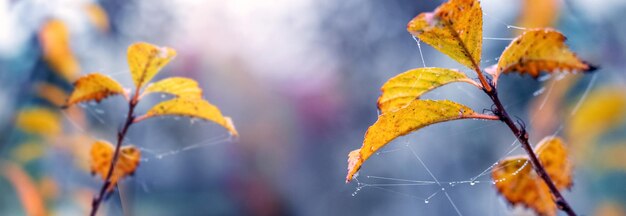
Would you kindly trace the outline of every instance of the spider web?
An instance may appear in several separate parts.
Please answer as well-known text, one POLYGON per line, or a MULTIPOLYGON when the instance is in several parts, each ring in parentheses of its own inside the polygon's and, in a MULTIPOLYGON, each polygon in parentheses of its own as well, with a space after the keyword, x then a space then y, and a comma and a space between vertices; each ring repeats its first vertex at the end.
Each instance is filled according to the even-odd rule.
MULTIPOLYGON (((423 168, 428 174, 425 179, 420 179, 398 178, 389 176, 371 175, 365 175, 359 176, 359 172, 355 175, 354 179, 356 183, 355 189, 351 195, 356 198, 361 190, 372 188, 382 192, 421 201, 425 204, 433 203, 433 198, 441 196, 445 197, 444 202, 448 202, 450 206, 458 216, 464 215, 462 210, 460 209, 449 191, 457 190, 477 185, 493 185, 499 182, 506 181, 506 179, 491 179, 489 175, 502 160, 520 149, 520 145, 516 137, 513 139, 510 144, 497 160, 475 175, 451 181, 440 181, 427 164, 434 163, 431 161, 425 161, 419 156, 420 152, 416 151, 407 138, 403 137, 398 139, 406 139, 402 146, 389 149, 392 145, 389 145, 373 155, 373 157, 378 157, 382 155, 408 152, 415 162, 415 166, 423 168), (405 190, 399 190, 396 188, 405 188, 407 187, 424 187, 435 188, 434 191, 428 192, 410 193, 405 190)), ((532 96, 535 97, 546 94, 537 110, 541 111, 551 95, 552 90, 556 83, 556 81, 549 85, 541 87, 533 92, 532 96)), ((596 82, 597 72, 586 85, 583 95, 577 100, 576 105, 569 115, 574 115, 596 82)), ((480 126, 465 131, 465 133, 470 132, 475 132, 488 128, 501 126, 499 121, 484 123, 480 126)), ((509 29, 526 30, 525 28, 508 24, 483 12, 484 16, 509 29)), ((422 47, 421 41, 417 38, 413 36, 419 52, 419 60, 423 67, 427 67, 422 47)), ((567 74, 561 73, 553 75, 548 74, 543 76, 538 79, 541 83, 551 79, 559 81, 567 74)), ((503 37, 483 37, 483 40, 490 41, 511 41, 515 38, 503 37)), ((498 62, 498 57, 481 60, 481 64, 493 64, 498 62)), ((525 101, 523 99, 511 103, 505 104, 505 108, 516 106, 521 104, 525 101)), ((558 135, 563 130, 563 122, 552 132, 552 136, 558 135)), ((513 173, 513 176, 530 164, 527 160, 520 168, 513 173)), ((457 86, 458 89, 466 93, 468 96, 475 97, 472 93, 457 86)), ((503 202, 498 202, 501 208, 507 205, 503 202)), ((534 119, 529 122, 529 126, 533 124, 534 119)), ((454 136, 455 134, 449 134, 446 136, 454 136)), ((497 192, 492 190, 494 195, 497 192)))

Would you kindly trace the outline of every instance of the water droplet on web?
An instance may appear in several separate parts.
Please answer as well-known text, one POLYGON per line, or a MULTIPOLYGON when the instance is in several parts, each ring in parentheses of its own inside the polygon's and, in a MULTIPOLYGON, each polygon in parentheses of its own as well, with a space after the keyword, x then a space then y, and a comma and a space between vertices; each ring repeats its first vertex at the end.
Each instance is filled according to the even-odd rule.
POLYGON ((174 117, 174 120, 178 121, 178 120, 182 119, 181 118, 177 116, 178 117, 174 117))
POLYGON ((471 180, 470 185, 473 186, 477 183, 480 183, 477 181, 472 181, 471 180))
POLYGON ((429 200, 425 199, 427 200, 424 200, 424 203, 427 204, 429 203, 429 200))
POLYGON ((162 97, 160 98, 165 98, 167 96, 164 94, 159 95, 162 97))
POLYGON ((88 104, 90 106, 96 106, 97 104, 97 102, 93 101, 89 101, 88 104))
POLYGON ((162 159, 163 157, 163 155, 156 155, 155 157, 158 159, 162 159))
POLYGON ((100 109, 94 109, 95 112, 99 114, 103 114, 106 112, 104 110, 100 109))
POLYGON ((445 191, 445 188, 441 188, 442 191, 445 191))
POLYGON ((543 87, 539 89, 533 93, 533 96, 537 96, 541 94, 545 91, 545 87, 543 87))

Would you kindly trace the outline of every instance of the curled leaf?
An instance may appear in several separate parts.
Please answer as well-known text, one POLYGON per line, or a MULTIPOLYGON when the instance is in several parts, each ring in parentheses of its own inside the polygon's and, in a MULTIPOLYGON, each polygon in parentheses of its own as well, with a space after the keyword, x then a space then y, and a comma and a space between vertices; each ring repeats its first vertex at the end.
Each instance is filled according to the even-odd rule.
POLYGON ((58 114, 48 109, 44 108, 28 108, 19 112, 16 119, 16 126, 25 132, 37 135, 48 136, 57 135, 61 133, 62 129, 61 120, 58 114))
POLYGON ((192 98, 196 99, 202 97, 202 91, 199 87, 197 82, 192 79, 181 77, 170 77, 148 85, 143 93, 145 95, 158 92, 171 94, 177 97, 192 98))
POLYGON ((167 47, 160 47, 144 42, 139 42, 129 46, 127 56, 132 78, 136 87, 140 88, 149 82, 176 54, 176 51, 167 47))
POLYGON ((539 76, 540 71, 550 72, 567 71, 590 71, 596 69, 577 57, 565 44, 566 37, 559 32, 555 30, 547 28, 530 30, 525 32, 512 41, 510 45, 506 48, 500 57, 495 73, 496 77, 503 73, 517 72, 521 74, 528 74, 536 78, 539 76))
POLYGON ((192 117, 193 118, 198 118, 214 122, 227 129, 232 135, 237 136, 238 134, 230 118, 222 115, 220 110, 214 105, 200 98, 176 98, 159 103, 154 106, 143 116, 138 118, 136 121, 140 121, 147 118, 158 116, 171 115, 192 117))
POLYGON ((63 22, 59 20, 50 20, 43 25, 38 35, 41 46, 42 47, 43 57, 50 66, 54 72, 58 73, 60 76, 69 81, 73 81, 77 77, 80 72, 80 66, 73 53, 70 46, 69 30, 63 22))
POLYGON ((99 102, 103 99, 110 96, 120 94, 124 94, 124 90, 122 86, 116 81, 105 75, 98 73, 92 73, 78 79, 74 84, 74 89, 69 98, 67 104, 69 106, 78 103, 93 100, 99 102))
MULTIPOLYGON (((540 215, 549 216, 555 216, 557 213, 557 207, 553 199, 549 189, 540 176, 536 174, 526 156, 514 156, 498 162, 492 171, 492 178, 494 179, 495 185, 500 194, 513 205, 523 205, 532 209, 540 215)), ((543 166, 557 188, 560 190, 569 188, 572 184, 572 167, 568 159, 568 153, 561 139, 556 137, 545 137, 538 145, 535 150, 540 162, 543 166)))
POLYGON ((474 85, 479 85, 470 79, 463 73, 456 70, 441 68, 418 68, 409 70, 390 79, 381 87, 382 94, 378 99, 378 107, 381 113, 396 110, 405 106, 415 99, 419 99, 421 95, 436 88, 452 82, 467 82, 474 85))
POLYGON ((411 34, 462 64, 472 69, 478 68, 481 57, 482 43, 482 10, 478 0, 450 0, 434 10, 434 12, 422 13, 411 20, 408 24, 407 29, 411 34))
MULTIPOLYGON (((111 183, 107 189, 108 192, 113 191, 118 181, 127 176, 133 174, 139 164, 141 157, 140 150, 131 145, 132 146, 127 146, 121 147, 118 159, 114 167, 113 173, 110 179, 111 183)), ((99 174, 105 181, 113 159, 115 147, 111 144, 105 141, 96 141, 92 146, 90 152, 90 156, 91 172, 94 174, 99 174)))
POLYGON ((347 182, 351 181, 353 176, 360 168, 363 162, 367 160, 372 154, 396 138, 430 125, 442 122, 459 119, 472 118, 476 118, 478 114, 468 107, 451 101, 445 100, 438 101, 432 100, 415 100, 406 106, 397 110, 384 113, 378 116, 378 120, 374 124, 370 126, 365 134, 363 144, 361 148, 350 153, 348 172, 346 179, 347 182))

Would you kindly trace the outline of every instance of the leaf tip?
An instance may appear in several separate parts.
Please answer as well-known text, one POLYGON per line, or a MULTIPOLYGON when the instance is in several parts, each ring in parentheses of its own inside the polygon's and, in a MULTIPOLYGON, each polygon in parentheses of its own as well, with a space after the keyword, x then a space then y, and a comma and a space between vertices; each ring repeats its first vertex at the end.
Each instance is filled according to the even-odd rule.
POLYGON ((351 151, 348 155, 348 173, 346 177, 346 183, 348 183, 352 180, 355 175, 359 170, 363 161, 362 162, 360 151, 362 149, 358 149, 351 151))

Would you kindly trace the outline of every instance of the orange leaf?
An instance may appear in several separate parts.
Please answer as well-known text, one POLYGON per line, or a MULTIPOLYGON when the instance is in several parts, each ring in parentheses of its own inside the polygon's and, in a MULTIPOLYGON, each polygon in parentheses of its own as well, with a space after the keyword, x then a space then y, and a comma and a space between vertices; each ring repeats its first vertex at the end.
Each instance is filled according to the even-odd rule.
POLYGON ((479 85, 470 79, 463 73, 456 70, 441 68, 418 68, 409 70, 390 79, 381 87, 382 94, 378 99, 378 107, 382 114, 383 113, 399 109, 408 104, 412 101, 418 98, 423 94, 436 88, 452 82, 467 82, 474 85, 479 85))
POLYGON ((43 25, 39 33, 39 39, 42 49, 44 59, 49 64, 53 71, 59 74, 60 76, 69 81, 73 81, 77 77, 80 72, 80 67, 78 62, 75 58, 71 49, 70 44, 69 32, 65 24, 59 20, 50 20, 43 25))
POLYGON ((74 84, 75 89, 71 94, 68 100, 67 105, 72 105, 77 103, 82 102, 93 100, 99 102, 106 97, 118 94, 124 94, 124 90, 122 86, 116 81, 105 75, 98 73, 93 73, 82 77, 77 80, 74 84))
POLYGON ((3 166, 2 169, 2 173, 13 186, 15 189, 22 205, 27 215, 36 215, 34 216, 47 215, 46 211, 44 199, 37 189, 34 181, 26 172, 23 168, 11 162, 2 161, 3 166))
MULTIPOLYGON (((532 209, 540 215, 549 216, 555 216, 557 213, 557 207, 553 200, 552 195, 548 187, 541 178, 534 171, 526 156, 514 156, 498 162, 497 166, 492 169, 492 175, 497 189, 503 197, 507 199, 513 205, 523 205, 532 209)), ((568 159, 568 153, 561 139, 556 137, 545 137, 538 145, 535 150, 539 160, 554 183, 556 187, 560 190, 569 188, 572 184, 572 167, 568 159)))
POLYGON ((362 147, 350 153, 349 158, 348 173, 346 179, 347 183, 352 180, 353 176, 360 168, 363 163, 375 152, 396 138, 430 125, 442 122, 459 119, 472 118, 476 118, 478 114, 468 107, 451 101, 445 100, 438 101, 432 100, 415 100, 406 106, 397 110, 384 113, 380 115, 375 123, 369 127, 365 135, 362 147))
POLYGON ((410 33, 426 43, 464 65, 472 69, 478 68, 481 57, 482 43, 482 10, 477 0, 452 0, 443 4, 432 12, 422 13, 411 20, 408 24, 407 29, 410 33))
POLYGON ((108 31, 109 29, 109 18, 106 12, 99 4, 95 3, 87 3, 84 7, 84 11, 85 11, 90 22, 100 30, 104 32, 108 31))
MULTIPOLYGON (((132 175, 139 164, 141 156, 140 150, 131 145, 132 146, 127 146, 121 147, 119 157, 115 165, 111 178, 111 183, 107 189, 108 192, 113 191, 118 181, 128 175, 132 175)), ((93 174, 99 174, 105 181, 113 158, 115 147, 111 144, 105 141, 96 141, 92 146, 90 151, 91 159, 91 170, 93 174)))
POLYGON ((517 25, 526 28, 539 28, 552 27, 558 17, 561 5, 561 1, 557 0, 522 0, 522 10, 518 18, 517 25))
POLYGON ((159 71, 162 68, 176 55, 176 51, 167 47, 160 47, 144 42, 139 42, 129 46, 127 56, 132 78, 136 87, 140 88, 149 82, 159 71))
POLYGON ((552 72, 565 71, 590 71, 595 70, 595 67, 589 65, 577 57, 565 44, 566 37, 556 30, 545 28, 543 29, 534 29, 525 32, 514 40, 511 43, 504 51, 500 57, 495 73, 496 77, 503 73, 509 73, 515 71, 521 74, 528 74, 536 78, 538 77, 540 71, 552 72))
POLYGON ((224 127, 234 136, 238 136, 238 133, 235 128, 231 119, 222 115, 220 110, 214 105, 200 98, 183 98, 181 97, 162 102, 154 106, 143 116, 137 118, 136 121, 140 121, 144 119, 157 116, 172 115, 200 118, 205 120, 212 121, 224 127))

